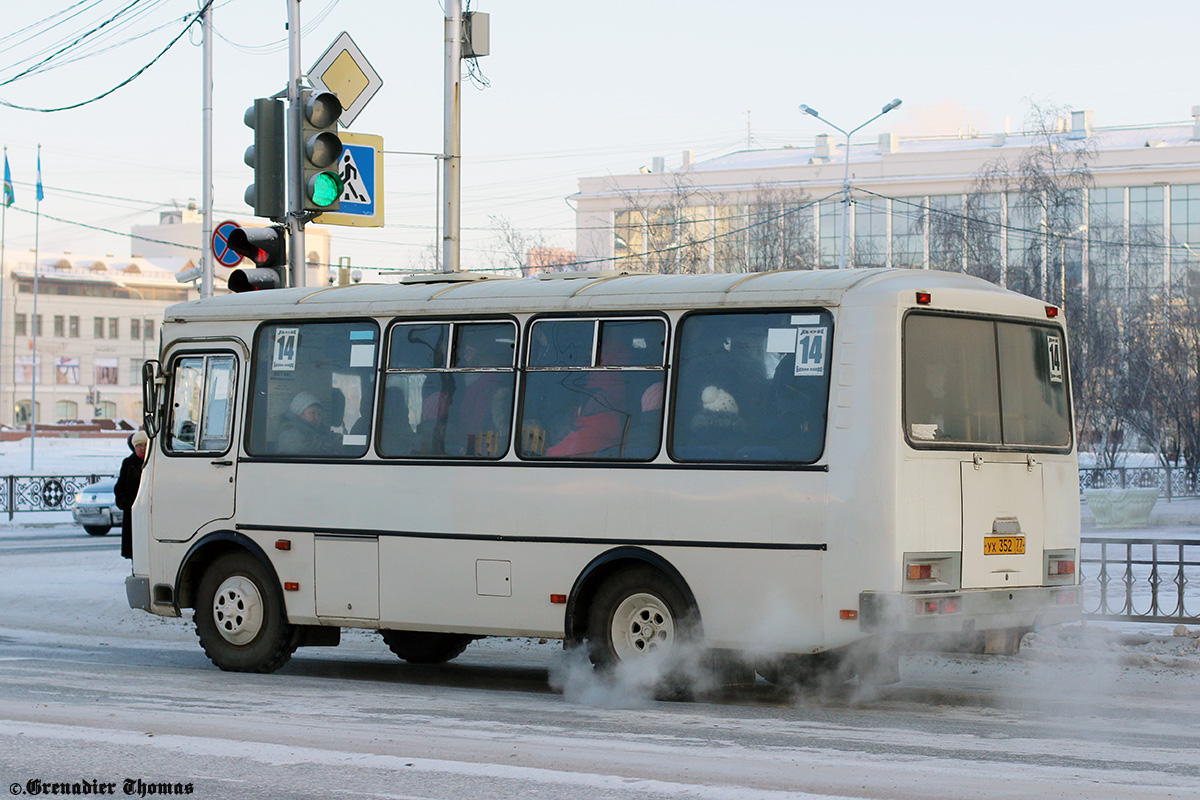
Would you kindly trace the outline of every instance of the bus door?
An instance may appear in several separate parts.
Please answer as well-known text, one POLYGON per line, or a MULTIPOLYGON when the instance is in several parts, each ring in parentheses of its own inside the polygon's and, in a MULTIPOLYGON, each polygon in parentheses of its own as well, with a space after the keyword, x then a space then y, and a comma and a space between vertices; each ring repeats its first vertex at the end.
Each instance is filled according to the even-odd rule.
POLYGON ((1003 462, 978 455, 970 462, 961 463, 963 532, 962 588, 1001 588, 1042 585, 1043 580, 1043 548, 1045 517, 1044 506, 1043 467, 1031 457, 1021 462, 1003 462))
POLYGON ((151 499, 152 533, 159 540, 182 541, 189 539, 207 523, 233 516, 237 466, 236 440, 240 425, 237 415, 239 381, 237 356, 229 350, 207 350, 201 351, 176 351, 167 364, 165 409, 151 499))

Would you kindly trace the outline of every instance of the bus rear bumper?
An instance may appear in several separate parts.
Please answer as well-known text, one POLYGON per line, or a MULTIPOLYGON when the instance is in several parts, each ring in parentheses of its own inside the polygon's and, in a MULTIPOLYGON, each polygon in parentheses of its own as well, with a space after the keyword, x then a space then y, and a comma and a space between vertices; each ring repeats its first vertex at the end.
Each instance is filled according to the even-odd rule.
POLYGON ((1032 629, 1042 626, 1077 621, 1082 615, 1082 589, 1078 585, 1003 589, 967 590, 914 594, 863 592, 860 596, 860 628, 867 633, 920 634, 966 634, 1007 629, 1032 629))

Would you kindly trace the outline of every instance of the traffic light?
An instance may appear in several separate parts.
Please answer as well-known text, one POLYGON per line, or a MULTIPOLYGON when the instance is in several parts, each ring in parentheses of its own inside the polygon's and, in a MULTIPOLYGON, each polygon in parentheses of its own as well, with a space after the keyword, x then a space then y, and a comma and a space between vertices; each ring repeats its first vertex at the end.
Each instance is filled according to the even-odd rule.
POLYGON ((338 211, 343 185, 339 172, 339 161, 343 147, 337 131, 337 122, 342 112, 342 105, 335 94, 328 92, 316 92, 305 90, 302 94, 303 115, 301 141, 301 157, 303 172, 304 210, 313 212, 338 211))
POLYGON ((280 99, 260 98, 245 112, 244 123, 254 131, 254 143, 245 151, 244 162, 254 169, 254 183, 246 189, 244 197, 246 203, 253 208, 256 216, 276 219, 284 216, 286 212, 285 171, 285 142, 284 105, 280 99))
POLYGON ((230 233, 227 240, 229 248, 255 264, 254 268, 236 270, 229 275, 228 286, 231 292, 242 292, 286 287, 286 271, 287 267, 286 246, 287 229, 281 225, 261 228, 237 228, 230 233))

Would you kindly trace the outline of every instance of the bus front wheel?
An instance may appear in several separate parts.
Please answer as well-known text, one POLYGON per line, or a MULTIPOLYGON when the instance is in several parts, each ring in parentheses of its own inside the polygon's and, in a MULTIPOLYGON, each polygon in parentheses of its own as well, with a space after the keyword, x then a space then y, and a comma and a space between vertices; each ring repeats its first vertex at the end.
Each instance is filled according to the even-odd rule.
POLYGON ((391 651, 400 658, 410 663, 421 664, 438 664, 447 662, 459 656, 476 637, 463 634, 390 630, 378 631, 391 651))
POLYGON ((698 638, 698 614, 681 591, 657 569, 639 566, 621 571, 605 581, 593 597, 588 614, 587 633, 589 657, 597 668, 611 669, 624 664, 649 665, 659 676, 659 696, 678 696, 686 694, 691 681, 687 667, 690 657, 699 655, 690 647, 698 638))
POLYGON ((262 563, 247 553, 228 553, 218 558, 205 572, 199 584, 194 618, 198 637, 204 651, 216 666, 227 671, 269 673, 275 671, 290 659, 299 641, 298 630, 284 619, 282 598, 270 572, 262 563))

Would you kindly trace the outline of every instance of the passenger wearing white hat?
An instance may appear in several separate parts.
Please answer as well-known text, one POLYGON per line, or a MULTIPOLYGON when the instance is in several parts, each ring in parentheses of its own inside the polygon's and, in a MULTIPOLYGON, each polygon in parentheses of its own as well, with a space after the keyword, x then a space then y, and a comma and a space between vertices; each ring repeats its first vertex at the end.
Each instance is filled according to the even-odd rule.
POLYGON ((325 420, 323 405, 314 395, 306 391, 301 391, 291 401, 288 412, 284 416, 284 420, 278 441, 278 451, 284 454, 295 455, 318 455, 333 452, 336 445, 335 437, 325 420))

